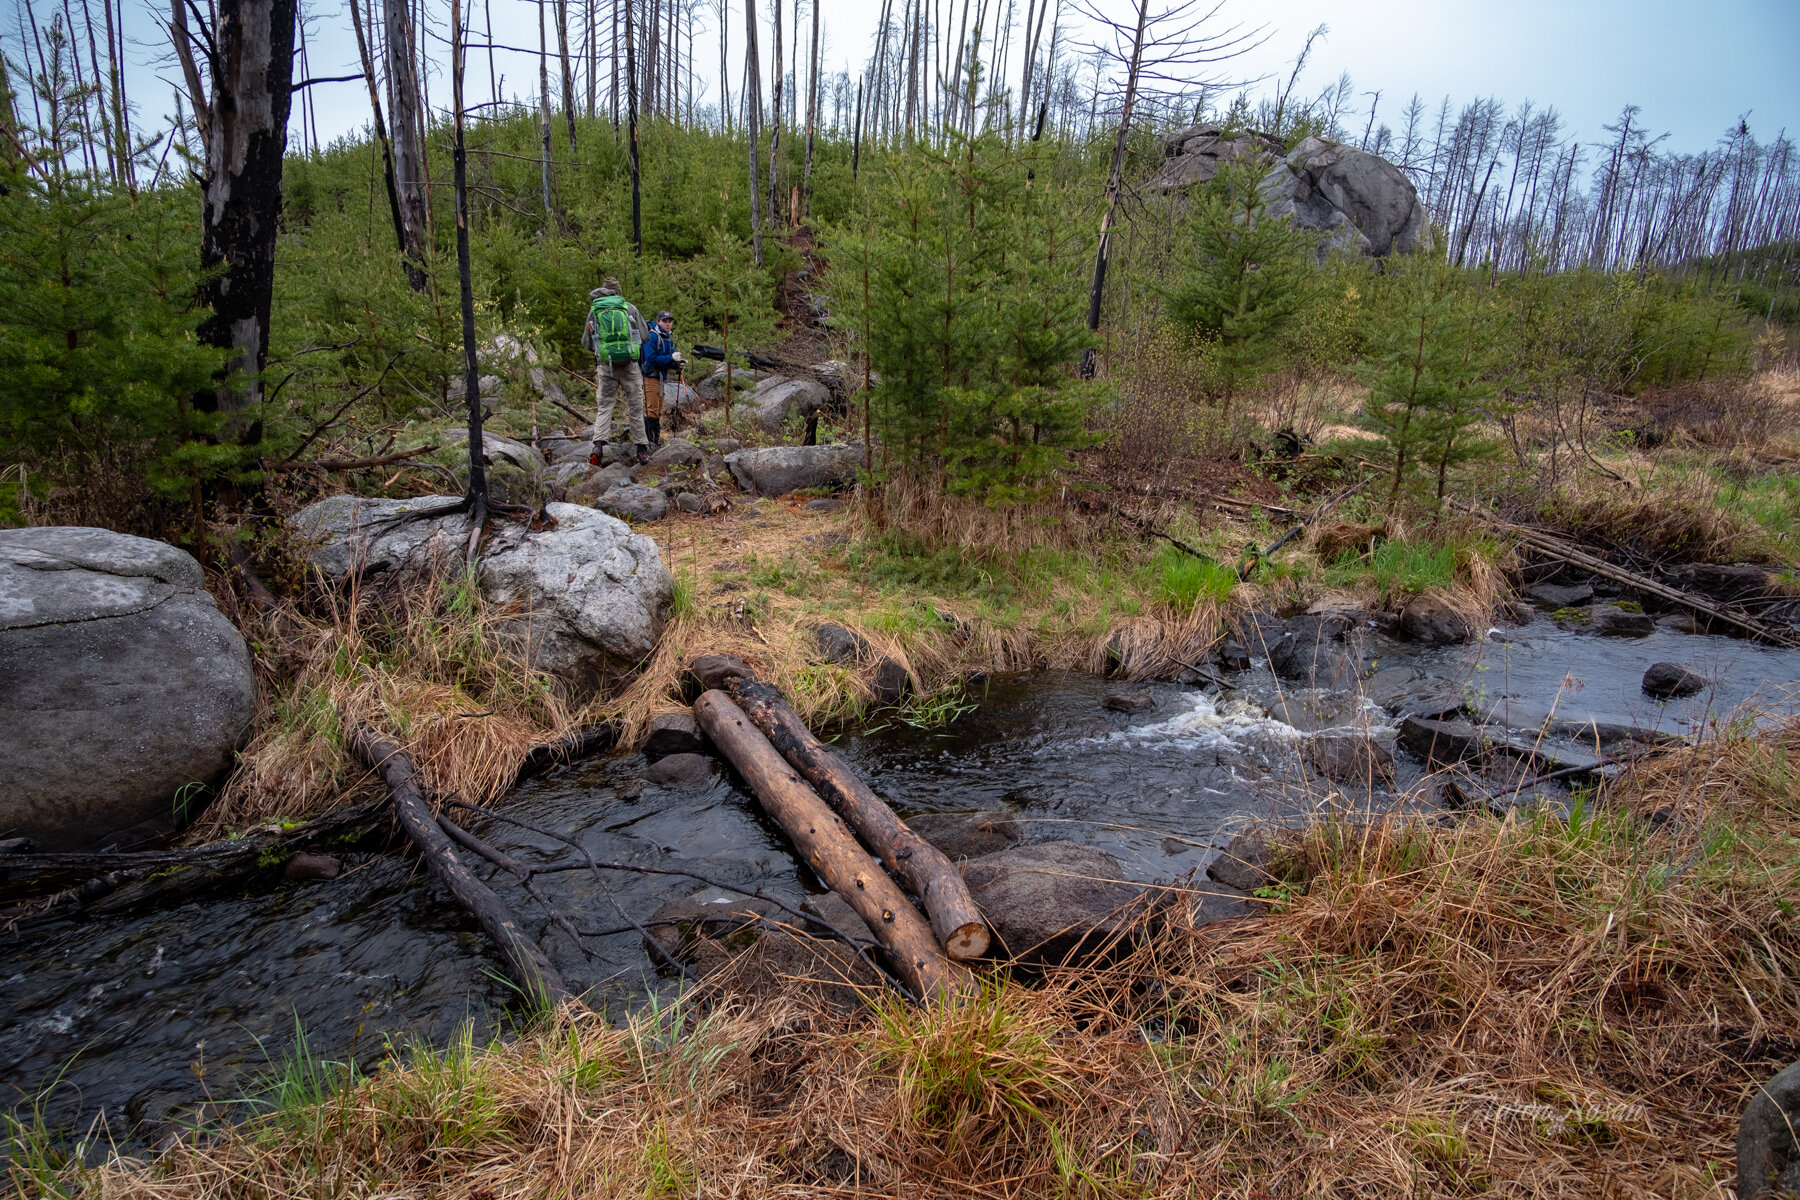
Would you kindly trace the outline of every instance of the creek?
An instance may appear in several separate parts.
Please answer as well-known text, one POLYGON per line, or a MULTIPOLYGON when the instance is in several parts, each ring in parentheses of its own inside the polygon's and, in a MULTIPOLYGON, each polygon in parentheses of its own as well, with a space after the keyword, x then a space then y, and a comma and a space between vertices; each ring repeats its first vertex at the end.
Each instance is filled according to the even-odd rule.
MULTIPOLYGON (((304 1031, 313 1057, 370 1067, 411 1038, 442 1046, 468 1021, 478 1041, 506 1032, 511 995, 491 946, 437 883, 406 855, 353 855, 337 880, 283 886, 121 919, 37 924, 0 943, 0 1106, 39 1109, 52 1127, 81 1130, 103 1113, 113 1136, 128 1144, 156 1133, 196 1104, 256 1094, 304 1031)), ((1090 675, 995 676, 969 688, 972 710, 944 728, 924 729, 889 719, 838 741, 852 765, 903 814, 988 809, 1012 812, 1026 841, 1065 837, 1110 850, 1132 880, 1172 879, 1202 869, 1238 826, 1257 819, 1292 821, 1324 806, 1392 808, 1422 776, 1423 765, 1399 753, 1394 781, 1373 788, 1325 783, 1302 765, 1309 738, 1351 730, 1393 745, 1393 717, 1357 692, 1295 691, 1257 662, 1220 689, 1149 683, 1155 709, 1126 716, 1100 704, 1122 685, 1090 675)), ((1424 684, 1455 689, 1472 710, 1521 729, 1553 716, 1705 736, 1728 714, 1794 712, 1800 652, 1661 627, 1634 640, 1590 636, 1542 617, 1469 646, 1422 648, 1361 628, 1351 639, 1373 667, 1407 667, 1424 684), (1681 661, 1716 683, 1693 698, 1658 704, 1639 689, 1645 667, 1658 660, 1681 661)), ((527 821, 576 834, 597 857, 692 870, 796 899, 818 887, 750 796, 722 772, 701 792, 668 791, 647 781, 643 756, 630 754, 561 767, 520 783, 504 806, 527 821)), ((655 973, 635 931, 597 939, 584 960, 509 881, 494 881, 572 984, 615 1012, 675 984, 655 973)), ((697 881, 612 873, 602 888, 589 874, 551 876, 544 886, 581 928, 624 926, 618 908, 641 921, 664 902, 700 890, 697 881)), ((556 842, 493 823, 483 833, 504 850, 564 857, 556 842)))

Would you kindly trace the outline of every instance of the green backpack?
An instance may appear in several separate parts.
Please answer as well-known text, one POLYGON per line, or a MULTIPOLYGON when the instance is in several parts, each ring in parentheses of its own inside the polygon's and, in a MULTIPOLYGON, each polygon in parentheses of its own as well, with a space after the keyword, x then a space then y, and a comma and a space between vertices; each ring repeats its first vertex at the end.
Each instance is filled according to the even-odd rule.
POLYGON ((590 309, 590 318, 594 331, 594 347, 598 361, 614 363, 634 361, 638 358, 639 346, 631 327, 625 300, 617 294, 595 298, 590 309))

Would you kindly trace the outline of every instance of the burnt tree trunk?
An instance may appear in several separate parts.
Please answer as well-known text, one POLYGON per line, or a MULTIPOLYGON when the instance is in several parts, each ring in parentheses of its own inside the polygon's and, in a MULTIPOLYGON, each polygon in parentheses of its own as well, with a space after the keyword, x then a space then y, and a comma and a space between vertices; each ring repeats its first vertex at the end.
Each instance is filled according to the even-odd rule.
MULTIPOLYGON (((211 312, 196 330, 200 342, 232 352, 224 378, 194 399, 199 412, 245 413, 263 400, 260 374, 267 360, 284 153, 291 104, 297 21, 297 0, 220 0, 210 43, 204 47, 210 69, 211 99, 195 112, 204 137, 201 261, 204 276, 196 301, 211 312)), ((228 427, 228 435, 247 445, 261 441, 261 421, 239 418, 228 427)), ((191 52, 182 21, 176 47, 184 56, 191 52)), ((190 62, 183 62, 192 88, 197 78, 190 62)))
POLYGON ((408 279, 415 292, 426 287, 427 235, 428 222, 422 130, 422 109, 414 48, 415 40, 408 0, 382 0, 386 42, 386 64, 395 184, 408 279))
POLYGON ((357 0, 350 0, 350 8, 359 52, 371 103, 373 126, 382 158, 385 186, 398 247, 413 290, 421 290, 426 282, 416 262, 410 257, 405 225, 398 194, 392 148, 379 97, 377 77, 357 0))
POLYGON ((845 824, 796 773, 725 692, 714 689, 702 694, 694 705, 695 716, 706 733, 749 784, 765 810, 783 828, 811 869, 861 917, 888 955, 903 983, 920 1000, 965 990, 970 981, 965 971, 944 957, 928 925, 889 877, 875 864, 845 824))
POLYGON ((953 959, 980 958, 989 948, 990 933, 959 872, 944 854, 913 831, 855 774, 836 752, 818 741, 773 685, 743 677, 732 680, 728 689, 742 710, 790 764, 827 800, 906 888, 923 902, 938 940, 953 959))

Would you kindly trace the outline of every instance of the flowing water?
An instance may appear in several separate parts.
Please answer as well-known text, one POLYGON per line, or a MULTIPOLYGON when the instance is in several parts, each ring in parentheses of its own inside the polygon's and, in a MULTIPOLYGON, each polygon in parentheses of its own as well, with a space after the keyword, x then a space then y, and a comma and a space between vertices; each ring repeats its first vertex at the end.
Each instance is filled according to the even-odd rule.
MULTIPOLYGON (((254 1094, 303 1028, 315 1057, 370 1065, 407 1038, 442 1044, 466 1021, 481 1039, 505 1032, 510 992, 484 936, 422 868, 401 855, 360 855, 333 881, 290 885, 125 919, 34 927, 0 946, 0 1105, 40 1108, 51 1125, 81 1129, 103 1113, 115 1135, 143 1138, 198 1103, 254 1094)), ((975 709, 941 730, 891 723, 842 738, 845 756, 902 814, 1003 808, 1018 817, 1026 841, 1066 837, 1110 850, 1128 877, 1145 882, 1201 869, 1237 826, 1254 819, 1291 820, 1322 805, 1391 807, 1422 772, 1401 754, 1394 783, 1371 790, 1323 783, 1301 767, 1306 740, 1344 729, 1392 740, 1391 718, 1356 693, 1296 692, 1257 665, 1221 689, 1149 684, 1156 708, 1126 717, 1099 703, 1120 685, 1082 674, 999 676, 971 687, 975 709)), ((1800 652, 1664 630, 1634 641, 1586 636, 1541 619, 1471 646, 1420 649, 1367 630, 1355 636, 1365 657, 1456 688, 1473 708, 1525 728, 1550 715, 1698 734, 1732 711, 1793 709, 1800 652), (1638 689, 1645 666, 1663 659, 1683 662, 1718 682, 1695 698, 1658 705, 1638 689)), ((639 754, 564 766, 522 783, 507 800, 507 812, 578 837, 598 858, 681 868, 796 899, 819 887, 754 801, 723 772, 702 792, 668 791, 647 781, 639 754)), ((585 959, 505 880, 495 885, 541 938, 569 982, 616 1008, 673 985, 655 974, 634 930, 595 938, 585 959)), ((556 902, 582 929, 618 928, 703 885, 663 875, 564 873, 544 881, 556 902)), ((509 852, 567 857, 554 840, 490 824, 485 835, 509 852)))

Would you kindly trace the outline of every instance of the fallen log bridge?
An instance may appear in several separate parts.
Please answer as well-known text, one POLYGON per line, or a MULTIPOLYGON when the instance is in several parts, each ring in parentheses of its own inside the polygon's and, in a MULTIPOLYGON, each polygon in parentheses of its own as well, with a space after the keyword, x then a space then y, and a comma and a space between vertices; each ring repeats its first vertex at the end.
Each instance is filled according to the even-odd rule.
POLYGON ((891 961, 899 977, 916 999, 968 992, 974 984, 965 969, 947 959, 931 929, 892 879, 875 864, 844 822, 796 772, 726 692, 712 688, 694 702, 695 717, 712 742, 737 769, 765 809, 794 842, 801 855, 828 887, 839 894, 866 924, 891 961))
POLYGON ((732 680, 727 689, 743 712, 777 750, 848 823, 905 888, 922 901, 935 935, 951 959, 970 960, 987 954, 991 933, 959 872, 947 857, 904 823, 832 749, 820 743, 773 685, 744 676, 732 680))

